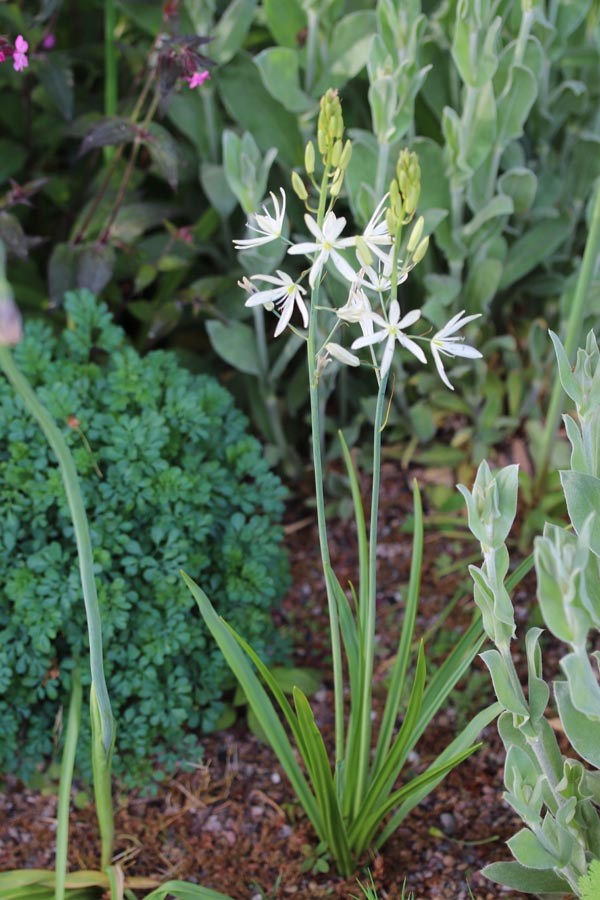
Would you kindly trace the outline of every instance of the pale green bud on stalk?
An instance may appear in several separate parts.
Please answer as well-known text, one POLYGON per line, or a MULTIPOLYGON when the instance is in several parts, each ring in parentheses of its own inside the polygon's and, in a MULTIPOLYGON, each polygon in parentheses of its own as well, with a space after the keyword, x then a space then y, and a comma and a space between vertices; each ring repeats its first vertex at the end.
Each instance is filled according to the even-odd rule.
POLYGON ((420 194, 420 187, 421 173, 417 154, 404 149, 400 152, 396 169, 396 174, 403 207, 403 224, 410 222, 414 216, 417 208, 420 194))
POLYGON ((418 245, 422 235, 424 227, 424 220, 423 216, 420 216, 413 227, 407 245, 407 251, 411 254, 413 253, 418 245))
POLYGON ((308 197, 308 193, 304 183, 299 175, 296 171, 292 171, 291 179, 292 187, 295 193, 301 201, 305 201, 308 197))
POLYGON ((344 177, 344 173, 341 169, 337 169, 334 174, 334 175, 329 191, 331 197, 337 197, 339 194, 343 185, 344 177))
POLYGON ((331 158, 331 165, 338 169, 341 158, 343 147, 341 140, 337 140, 333 146, 331 158))
POLYGON ((356 236, 356 253, 362 266, 372 266, 373 262, 373 256, 366 242, 361 236, 356 236))
POLYGON ((350 140, 347 140, 344 145, 343 149, 339 163, 340 168, 345 171, 348 167, 351 158, 352 152, 352 144, 350 140))
POLYGON ((412 257, 412 263, 415 267, 423 259, 427 251, 429 243, 429 236, 427 236, 419 243, 412 257))
POLYGON ((305 149, 304 162, 306 172, 308 176, 313 176, 315 169, 315 150, 313 142, 309 141, 306 145, 305 149))

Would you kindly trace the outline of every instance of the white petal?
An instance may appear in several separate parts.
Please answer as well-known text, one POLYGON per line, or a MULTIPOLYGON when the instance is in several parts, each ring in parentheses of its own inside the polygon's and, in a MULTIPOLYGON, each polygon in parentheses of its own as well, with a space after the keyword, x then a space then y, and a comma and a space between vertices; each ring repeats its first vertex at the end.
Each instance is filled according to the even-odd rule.
POLYGON ((443 349, 453 356, 476 359, 474 358, 482 358, 482 354, 474 348, 468 345, 461 343, 453 343, 450 348, 445 342, 443 349))
POLYGON ((410 338, 402 333, 398 333, 397 338, 398 342, 415 356, 422 363, 426 364, 427 360, 422 348, 414 341, 410 338))
POLYGON ((324 236, 316 221, 313 217, 308 214, 305 214, 304 218, 307 228, 320 244, 324 242, 324 236))
POLYGON ((327 257, 326 252, 322 251, 321 252, 314 261, 309 274, 309 283, 311 288, 314 288, 317 281, 320 276, 322 269, 327 257))
POLYGON ((284 305, 278 324, 274 333, 275 338, 279 336, 287 326, 293 313, 294 305, 293 297, 290 296, 284 305))
POLYGON ((262 291, 258 291, 246 300, 245 306, 252 307, 268 303, 273 303, 285 297, 286 293, 286 289, 281 287, 262 291))
POLYGON ((421 316, 421 310, 411 310, 397 323, 398 327, 402 329, 409 327, 415 323, 421 316))
POLYGON ((357 274, 347 262, 336 250, 332 250, 330 255, 333 263, 338 271, 348 280, 352 282, 356 280, 357 274))
POLYGON ((442 360, 437 347, 432 344, 431 349, 432 349, 432 353, 437 370, 440 377, 444 383, 450 390, 454 390, 454 389, 447 376, 445 372, 442 360))
POLYGON ((277 236, 273 235, 267 235, 261 237, 245 239, 237 239, 233 241, 235 248, 239 250, 242 250, 263 245, 277 239, 277 236))
POLYGON ((391 335, 387 341, 382 360, 380 370, 382 379, 386 375, 390 368, 395 348, 395 340, 391 335))
POLYGON ((399 321, 400 317, 400 309, 398 301, 394 299, 390 304, 389 313, 389 321, 391 325, 397 325, 399 321))
POLYGON ((265 282, 277 285, 284 286, 285 282, 283 282, 281 278, 278 278, 272 275, 264 274, 250 276, 252 280, 265 281, 265 282))
POLYGON ((315 243, 304 242, 302 243, 293 245, 287 249, 288 254, 293 255, 298 255, 300 254, 309 255, 321 249, 322 245, 315 243))
POLYGON ((336 243, 336 241, 346 225, 346 219, 343 217, 336 217, 332 210, 330 211, 325 218, 323 225, 323 235, 326 240, 331 243, 336 243))
POLYGON ((388 337, 387 332, 385 331, 380 331, 373 334, 365 335, 354 340, 351 346, 351 349, 358 349, 381 342, 388 337))
POLYGON ((303 320, 303 324, 306 329, 309 324, 309 316, 307 308, 302 298, 298 295, 296 298, 296 303, 301 314, 303 320))

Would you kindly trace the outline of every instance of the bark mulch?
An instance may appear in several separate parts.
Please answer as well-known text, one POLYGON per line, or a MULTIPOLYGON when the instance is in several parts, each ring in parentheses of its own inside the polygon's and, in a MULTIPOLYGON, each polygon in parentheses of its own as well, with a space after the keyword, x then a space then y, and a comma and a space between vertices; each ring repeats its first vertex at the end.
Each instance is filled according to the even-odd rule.
MULTIPOLYGON (((361 895, 355 879, 343 880, 332 871, 320 872, 326 861, 314 855, 315 839, 274 756, 240 721, 232 730, 206 737, 204 760, 164 781, 153 798, 116 790, 116 855, 128 875, 186 879, 218 889, 238 900, 342 897, 361 895)), ((494 886, 478 873, 487 862, 511 857, 504 843, 522 824, 502 799, 503 747, 492 724, 483 735, 484 746, 453 773, 411 813, 380 853, 366 860, 381 898, 401 898, 403 881, 417 900, 491 900, 526 896, 494 886)), ((312 517, 297 502, 288 514, 287 540, 292 560, 293 585, 276 617, 294 639, 296 665, 319 668, 323 684, 311 701, 326 740, 331 742, 333 708, 326 604, 319 569, 317 533, 312 517)), ((385 697, 383 684, 398 640, 411 556, 411 536, 403 527, 413 506, 408 476, 396 463, 383 465, 380 523, 377 668, 374 683, 374 707, 381 712, 385 697)), ((427 660, 440 661, 470 622, 473 609, 465 563, 452 570, 452 565, 477 553, 477 545, 455 530, 427 529, 417 636, 429 632, 427 660), (438 629, 434 624, 464 580, 465 597, 438 629)), ((29 788, 9 777, 0 791, 0 869, 53 865, 56 797, 29 788)), ((472 672, 453 695, 453 703, 438 715, 410 758, 408 776, 421 772, 472 715, 493 700, 486 670, 478 659, 472 672)), ((89 802, 82 810, 74 810, 71 824, 70 869, 98 867, 98 840, 93 808, 89 802)), ((333 563, 341 583, 356 580, 353 524, 334 518, 331 525, 333 563)), ((534 597, 530 580, 519 594, 518 616, 525 624, 534 597)), ((366 868, 358 876, 367 881, 366 868)))

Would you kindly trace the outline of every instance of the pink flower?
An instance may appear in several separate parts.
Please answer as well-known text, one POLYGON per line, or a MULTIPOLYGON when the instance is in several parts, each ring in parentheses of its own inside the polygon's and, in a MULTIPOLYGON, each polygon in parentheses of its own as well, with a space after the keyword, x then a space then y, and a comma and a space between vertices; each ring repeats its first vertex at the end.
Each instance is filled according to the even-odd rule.
POLYGON ((207 70, 201 70, 196 72, 191 76, 185 79, 188 81, 190 89, 202 86, 206 81, 210 79, 210 72, 207 70))
POLYGON ((53 49, 56 43, 56 39, 55 35, 50 31, 44 38, 41 43, 41 47, 46 50, 50 50, 53 49))
POLYGON ((19 34, 16 39, 13 57, 13 67, 15 71, 23 71, 28 65, 27 51, 29 46, 27 41, 19 34))
POLYGON ((1 49, 0 52, 0 63, 4 62, 6 58, 6 57, 3 51, 1 49))

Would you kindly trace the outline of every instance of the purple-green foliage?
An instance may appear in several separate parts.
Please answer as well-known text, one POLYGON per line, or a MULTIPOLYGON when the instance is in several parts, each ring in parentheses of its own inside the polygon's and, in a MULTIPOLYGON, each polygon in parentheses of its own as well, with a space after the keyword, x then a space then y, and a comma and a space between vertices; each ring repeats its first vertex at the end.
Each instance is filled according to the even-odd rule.
MULTIPOLYGON (((247 433, 247 421, 215 378, 195 375, 180 366, 175 353, 157 350, 142 358, 128 343, 104 306, 86 291, 67 296, 68 328, 57 337, 42 321, 29 322, 24 341, 14 352, 18 364, 61 427, 75 457, 91 528, 103 625, 107 679, 117 723, 116 774, 133 784, 148 778, 156 756, 170 769, 177 762, 200 757, 199 732, 215 725, 222 709, 221 696, 231 684, 228 668, 211 641, 179 573, 181 567, 208 586, 222 615, 245 632, 266 657, 282 656, 283 642, 275 633, 271 613, 287 584, 287 561, 280 544, 284 488, 265 462, 259 443, 247 433)), ((0 715, 4 737, 0 745, 0 769, 26 775, 53 750, 53 724, 70 691, 70 674, 76 662, 89 680, 86 626, 73 531, 58 467, 36 424, 29 418, 6 380, 0 384, 0 517, 3 523, 0 571, 0 715)), ((89 728, 81 727, 80 765, 89 766, 89 728)))

